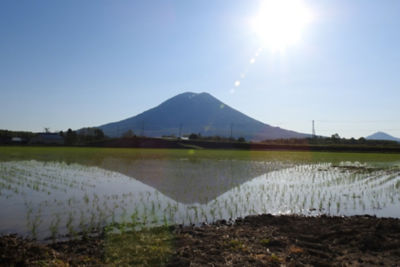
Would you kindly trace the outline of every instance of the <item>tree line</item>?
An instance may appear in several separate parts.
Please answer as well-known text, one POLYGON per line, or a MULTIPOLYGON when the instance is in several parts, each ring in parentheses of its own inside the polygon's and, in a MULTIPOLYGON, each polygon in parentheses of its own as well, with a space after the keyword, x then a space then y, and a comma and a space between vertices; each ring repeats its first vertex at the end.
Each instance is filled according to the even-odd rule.
POLYGON ((31 144, 35 138, 41 135, 58 135, 64 139, 64 145, 84 145, 99 141, 104 140, 108 138, 101 129, 97 128, 84 128, 80 130, 76 131, 69 129, 66 131, 54 132, 50 132, 46 127, 46 133, 38 133, 27 131, 20 131, 0 130, 0 144, 10 144, 14 143, 13 138, 21 138, 20 144, 31 144))
POLYGON ((216 135, 214 136, 203 136, 199 133, 197 134, 193 133, 188 136, 189 140, 198 140, 213 141, 232 142, 246 142, 245 138, 243 137, 233 138, 235 137, 225 137, 216 135))
POLYGON ((299 139, 291 138, 293 139, 287 139, 265 140, 261 143, 270 144, 274 144, 295 145, 344 145, 379 146, 400 146, 399 142, 387 140, 369 140, 363 137, 357 139, 353 138, 342 138, 336 133, 330 137, 326 137, 316 136, 307 138, 299 139))
POLYGON ((64 138, 65 145, 84 145, 89 144, 92 142, 100 141, 105 139, 107 138, 102 130, 98 128, 84 128, 76 132, 70 129, 69 129, 65 132, 61 131, 59 134, 64 138))

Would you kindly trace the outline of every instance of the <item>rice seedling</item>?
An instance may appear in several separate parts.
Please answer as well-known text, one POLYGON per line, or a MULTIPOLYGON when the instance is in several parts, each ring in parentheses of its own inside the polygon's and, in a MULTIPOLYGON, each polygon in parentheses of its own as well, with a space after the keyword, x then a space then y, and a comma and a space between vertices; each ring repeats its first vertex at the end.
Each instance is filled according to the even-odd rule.
MULTIPOLYGON (((395 206, 400 204, 400 172, 398 168, 376 169, 367 161, 373 159, 361 154, 341 154, 339 159, 335 153, 318 153, 324 160, 309 161, 301 158, 302 153, 270 152, 255 153, 257 158, 248 159, 235 152, 236 157, 221 151, 208 153, 196 153, 196 161, 187 161, 166 159, 169 163, 168 171, 158 173, 167 181, 158 188, 153 188, 146 184, 147 179, 142 179, 143 184, 134 179, 141 172, 135 172, 136 168, 151 176, 152 166, 165 166, 162 159, 154 157, 154 153, 164 153, 163 151, 147 152, 151 159, 136 158, 118 169, 95 165, 86 164, 71 159, 76 157, 76 150, 69 160, 70 164, 42 160, 0 161, 0 200, 15 205, 23 205, 25 212, 21 217, 28 222, 25 228, 32 228, 31 220, 40 214, 41 222, 34 232, 50 236, 54 233, 77 232, 77 227, 83 231, 101 227, 110 223, 125 223, 129 214, 135 213, 136 220, 149 226, 170 224, 174 222, 195 224, 259 213, 274 213, 291 212, 308 214, 308 210, 317 208, 320 213, 351 215, 356 213, 383 214, 389 205, 395 206), (61 215, 55 232, 57 210, 64 210, 65 214, 61 215), (133 172, 132 177, 123 174, 126 168, 133 172), (17 195, 30 205, 15 201, 17 195), (70 219, 69 214, 78 215, 79 219, 70 219), (196 177, 197 173, 202 173, 201 178, 196 177)), ((129 150, 110 150, 114 158, 118 160, 118 153, 136 153, 129 150)), ((90 161, 89 157, 82 157, 82 162, 90 161)), ((379 155, 390 162, 393 158, 379 155)), ((176 151, 177 156, 182 152, 176 151)))

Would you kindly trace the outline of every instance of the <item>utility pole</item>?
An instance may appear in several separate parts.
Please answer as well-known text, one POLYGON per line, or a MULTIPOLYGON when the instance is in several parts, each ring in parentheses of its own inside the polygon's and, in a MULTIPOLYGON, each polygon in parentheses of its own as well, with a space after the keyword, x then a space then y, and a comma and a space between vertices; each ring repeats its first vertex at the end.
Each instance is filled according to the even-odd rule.
POLYGON ((141 136, 144 136, 144 121, 142 121, 142 127, 141 136))
POLYGON ((312 137, 315 138, 316 137, 315 126, 314 120, 312 120, 312 137))
POLYGON ((181 139, 182 129, 182 123, 180 123, 179 128, 178 139, 181 139))
POLYGON ((230 126, 230 139, 234 138, 233 137, 233 123, 231 123, 230 126))

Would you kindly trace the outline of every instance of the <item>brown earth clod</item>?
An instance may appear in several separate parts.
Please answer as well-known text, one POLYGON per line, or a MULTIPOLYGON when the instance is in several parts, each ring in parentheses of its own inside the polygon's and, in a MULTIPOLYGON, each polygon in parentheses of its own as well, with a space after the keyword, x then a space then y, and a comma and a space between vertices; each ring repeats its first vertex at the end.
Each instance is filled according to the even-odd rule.
MULTIPOLYGON (((176 227, 169 228, 170 235, 163 235, 164 241, 171 245, 170 253, 159 265, 174 266, 292 266, 372 266, 376 265, 393 266, 398 266, 400 259, 400 219, 378 218, 371 216, 333 217, 326 216, 314 217, 258 215, 237 220, 234 224, 221 221, 211 225, 176 227)), ((95 236, 81 240, 76 240, 47 244, 43 244, 30 240, 23 239, 15 235, 0 236, 0 266, 100 266, 113 263, 107 261, 105 256, 106 252, 107 242, 104 235, 95 236)))

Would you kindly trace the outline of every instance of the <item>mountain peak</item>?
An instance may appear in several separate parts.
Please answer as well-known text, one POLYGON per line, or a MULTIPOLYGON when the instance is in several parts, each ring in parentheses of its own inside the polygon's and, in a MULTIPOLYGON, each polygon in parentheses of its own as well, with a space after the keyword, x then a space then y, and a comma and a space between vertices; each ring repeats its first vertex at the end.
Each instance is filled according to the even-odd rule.
POLYGON ((189 106, 193 105, 197 103, 197 105, 205 105, 209 104, 213 102, 220 104, 220 101, 214 97, 210 94, 205 92, 199 93, 189 92, 185 92, 168 99, 160 104, 158 107, 162 107, 173 106, 175 107, 175 109, 179 107, 182 109, 186 107, 189 108, 189 106))
POLYGON ((380 131, 377 132, 367 137, 366 138, 366 139, 371 140, 384 140, 400 142, 400 138, 395 137, 384 132, 380 131))
POLYGON ((254 119, 232 108, 219 100, 207 92, 196 93, 192 92, 184 92, 173 97, 163 102, 158 106, 133 117, 117 122, 100 126, 106 135, 114 137, 121 135, 131 129, 135 133, 153 137, 160 137, 164 135, 187 135, 193 133, 199 133, 204 136, 243 137, 249 140, 259 140, 285 138, 302 138, 307 137, 307 135, 270 126, 254 119))
POLYGON ((179 94, 169 99, 182 98, 186 98, 191 99, 197 97, 207 97, 211 98, 216 99, 215 97, 210 94, 206 92, 197 93, 193 92, 186 92, 179 94))
POLYGON ((206 92, 199 92, 201 93, 192 92, 188 91, 188 92, 181 93, 177 95, 170 98, 168 99, 181 98, 187 98, 202 97, 207 97, 216 98, 210 94, 206 92))
POLYGON ((187 97, 190 98, 195 96, 199 94, 200 93, 190 92, 186 92, 179 94, 171 98, 187 97))

